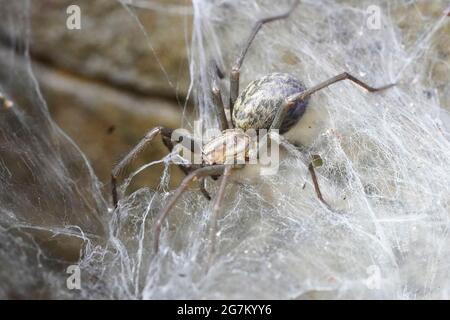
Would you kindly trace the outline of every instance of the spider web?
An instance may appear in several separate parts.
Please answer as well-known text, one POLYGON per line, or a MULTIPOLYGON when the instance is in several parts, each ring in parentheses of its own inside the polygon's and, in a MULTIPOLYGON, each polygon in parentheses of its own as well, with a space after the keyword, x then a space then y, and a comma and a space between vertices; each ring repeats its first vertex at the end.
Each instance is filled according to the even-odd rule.
MULTIPOLYGON (((397 81, 397 86, 383 93, 370 94, 350 83, 341 82, 314 95, 300 124, 286 136, 278 174, 261 177, 248 168, 231 179, 219 225, 218 241, 212 265, 205 270, 206 242, 212 203, 207 203, 195 188, 187 192, 174 209, 163 230, 159 255, 152 256, 152 226, 156 215, 172 194, 143 188, 124 199, 114 212, 106 205, 109 201, 83 153, 52 121, 33 74, 28 45, 32 38, 29 26, 30 1, 2 1, 2 14, 10 26, 13 51, 1 51, 0 89, 16 106, 0 113, 0 296, 25 296, 38 289, 50 297, 113 298, 302 298, 391 298, 395 299, 448 298, 450 293, 449 269, 450 157, 449 23, 443 12, 447 5, 444 1, 395 1, 303 1, 288 20, 273 23, 262 28, 249 51, 242 68, 241 89, 252 80, 274 71, 292 73, 310 87, 346 70, 374 87, 397 81), (50 241, 58 241, 63 246, 81 246, 82 257, 77 263, 81 270, 83 288, 79 291, 68 291, 66 287, 67 258, 48 249, 50 241), (306 165, 311 154, 319 154, 325 163, 317 171, 322 193, 334 210, 329 210, 317 200, 306 165), (380 8, 380 25, 375 28, 368 22, 370 6, 380 8), (25 35, 26 43, 17 42, 19 35, 25 35)), ((204 129, 217 126, 210 95, 209 61, 212 57, 227 71, 252 25, 258 18, 285 11, 291 2, 227 0, 192 0, 193 34, 189 48, 191 79, 189 98, 194 99, 204 129)), ((156 2, 141 0, 135 7, 132 1, 121 1, 132 16, 136 10, 164 8, 156 2)), ((166 189, 171 170, 168 166, 160 184, 166 189)), ((213 195, 217 190, 217 183, 210 182, 207 187, 213 195)), ((225 80, 220 84, 224 93, 229 91, 225 80)), ((179 7, 170 6, 171 14, 177 14, 179 7)), ((151 47, 151 34, 147 39, 151 47)))

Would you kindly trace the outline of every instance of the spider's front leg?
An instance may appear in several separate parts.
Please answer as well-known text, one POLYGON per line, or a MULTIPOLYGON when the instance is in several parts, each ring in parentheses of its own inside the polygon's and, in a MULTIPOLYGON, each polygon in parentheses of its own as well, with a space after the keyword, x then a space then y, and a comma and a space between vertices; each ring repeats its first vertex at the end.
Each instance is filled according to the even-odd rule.
MULTIPOLYGON (((172 136, 173 130, 165 127, 160 126, 154 128, 150 130, 130 152, 113 168, 111 175, 112 196, 114 208, 116 208, 118 201, 117 184, 117 180, 123 170, 137 157, 139 153, 143 151, 148 144, 158 135, 161 135, 164 144, 168 149, 170 153, 173 149, 173 143, 172 136)), ((192 152, 196 150, 202 150, 196 145, 194 140, 187 136, 181 136, 177 141, 173 141, 177 143, 183 141, 185 145, 189 145, 192 152)), ((192 171, 192 167, 185 165, 179 165, 180 169, 187 175, 192 171)))

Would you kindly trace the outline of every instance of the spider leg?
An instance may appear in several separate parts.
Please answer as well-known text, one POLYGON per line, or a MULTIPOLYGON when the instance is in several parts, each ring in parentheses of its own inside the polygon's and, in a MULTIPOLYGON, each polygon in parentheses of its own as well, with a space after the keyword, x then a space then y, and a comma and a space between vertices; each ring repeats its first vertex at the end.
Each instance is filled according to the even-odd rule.
POLYGON ((212 75, 212 82, 211 89, 213 101, 214 106, 215 106, 218 117, 219 117, 221 130, 225 130, 233 127, 231 121, 232 120, 227 119, 220 89, 218 82, 218 78, 223 78, 223 73, 219 68, 216 62, 213 60, 211 64, 212 65, 211 69, 213 70, 212 75))
POLYGON ((390 88, 396 84, 391 84, 376 88, 372 87, 346 72, 344 72, 317 85, 306 90, 293 95, 287 98, 286 100, 278 110, 270 128, 271 129, 278 129, 280 128, 286 114, 289 109, 294 106, 296 102, 306 99, 310 96, 316 92, 329 86, 337 82, 345 80, 349 80, 371 92, 375 92, 384 90, 390 88))
MULTIPOLYGON (((114 167, 111 174, 111 178, 112 194, 113 204, 116 209, 118 201, 117 184, 117 180, 120 174, 132 161, 139 153, 143 151, 148 144, 159 134, 161 135, 164 144, 171 152, 173 148, 173 144, 171 138, 173 130, 165 127, 159 126, 151 129, 129 153, 114 167)), ((185 140, 189 143, 190 141, 191 150, 201 150, 196 148, 194 140, 187 136, 182 136, 178 142, 185 140)), ((180 167, 186 175, 192 170, 188 166, 180 166, 180 167)))
POLYGON ((232 125, 227 118, 225 112, 224 106, 220 89, 216 81, 213 81, 212 88, 213 103, 216 108, 217 112, 219 116, 221 128, 222 131, 232 127, 232 125))
POLYGON ((299 0, 295 0, 295 1, 291 7, 288 11, 282 14, 269 17, 258 20, 254 25, 250 34, 250 35, 244 44, 240 53, 233 66, 231 70, 230 79, 230 112, 232 115, 233 107, 234 105, 239 93, 239 85, 240 71, 243 61, 248 50, 251 44, 259 31, 263 25, 270 22, 287 18, 295 9, 299 3, 299 0))
POLYGON ((313 183, 316 194, 318 198, 326 207, 330 208, 330 207, 326 201, 324 199, 320 190, 320 189, 317 177, 315 171, 313 163, 310 163, 308 167, 313 183))
MULTIPOLYGON (((165 135, 161 135, 164 146, 165 145, 169 152, 173 152, 174 145, 171 138, 165 135)), ((187 175, 191 172, 199 167, 194 165, 182 164, 178 164, 178 166, 185 175, 187 175)), ((195 152, 192 150, 195 150, 195 146, 193 144, 192 146, 193 140, 191 140, 191 142, 190 146, 191 152, 195 152)), ((183 140, 181 140, 177 142, 181 142, 183 140)), ((183 137, 184 141, 185 137, 183 137)))
POLYGON ((200 190, 207 200, 211 200, 211 196, 210 195, 206 189, 206 180, 205 178, 201 178, 200 180, 199 178, 199 184, 200 190))
POLYGON ((220 186, 216 197, 211 219, 210 223, 209 238, 209 247, 207 257, 208 265, 210 265, 213 254, 215 250, 215 245, 217 236, 218 220, 220 213, 222 209, 222 205, 225 193, 225 189, 231 172, 231 166, 229 165, 224 168, 222 177, 220 182, 220 186))
POLYGON ((224 171, 225 167, 224 165, 213 165, 200 168, 192 172, 184 178, 180 185, 176 190, 173 196, 165 206, 159 213, 155 221, 154 228, 154 252, 157 253, 159 248, 159 244, 161 229, 163 223, 170 211, 172 209, 176 202, 187 188, 189 184, 192 180, 202 178, 213 175, 222 175, 224 171))
MULTIPOLYGON (((178 164, 178 166, 183 172, 186 176, 193 171, 199 168, 199 167, 200 166, 196 165, 178 164)), ((211 197, 208 192, 207 193, 205 182, 207 181, 203 178, 199 180, 199 186, 202 193, 208 201, 211 200, 211 197)), ((174 147, 172 140, 168 137, 166 136, 162 136, 162 139, 164 144, 171 153, 174 147)))
MULTIPOLYGON (((384 90, 390 88, 396 84, 391 84, 376 88, 372 87, 358 79, 346 72, 322 82, 322 83, 297 94, 288 97, 277 112, 273 122, 270 129, 279 129, 289 108, 295 105, 296 102, 309 98, 312 94, 333 84, 340 81, 345 80, 349 80, 364 88, 370 92, 375 92, 384 90)), ((329 206, 323 198, 322 194, 320 190, 316 174, 312 163, 310 163, 308 167, 311 175, 316 193, 319 200, 329 208, 329 206)))

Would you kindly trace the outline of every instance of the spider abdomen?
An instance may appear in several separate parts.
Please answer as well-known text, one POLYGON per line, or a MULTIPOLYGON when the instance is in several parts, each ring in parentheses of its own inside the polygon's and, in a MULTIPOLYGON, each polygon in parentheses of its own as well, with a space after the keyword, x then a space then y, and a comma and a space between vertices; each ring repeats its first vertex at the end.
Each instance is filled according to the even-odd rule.
MULTIPOLYGON (((259 130, 260 129, 269 129, 279 108, 280 108, 285 99, 294 94, 304 91, 306 88, 302 82, 290 74, 284 73, 272 73, 250 83, 240 94, 233 107, 233 120, 235 127, 245 131, 251 129, 259 130)), ((284 133, 297 123, 304 113, 309 100, 303 100, 296 103, 294 107, 289 110, 280 128, 280 133, 284 133)))

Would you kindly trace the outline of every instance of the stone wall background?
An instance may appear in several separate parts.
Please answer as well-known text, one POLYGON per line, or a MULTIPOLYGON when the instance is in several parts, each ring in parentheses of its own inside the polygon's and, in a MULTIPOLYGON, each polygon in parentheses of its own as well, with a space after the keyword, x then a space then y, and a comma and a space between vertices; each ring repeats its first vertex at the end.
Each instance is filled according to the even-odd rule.
MULTIPOLYGON (((34 71, 39 82, 53 119, 76 143, 86 155, 98 176, 108 189, 111 168, 152 126, 161 125, 176 128, 180 126, 189 79, 186 43, 190 41, 191 15, 189 2, 184 0, 174 1, 159 1, 160 5, 177 8, 176 12, 170 11, 137 9, 129 12, 119 1, 111 0, 32 0, 30 14, 31 34, 29 39, 34 71), (81 8, 81 30, 70 30, 66 27, 67 9, 73 3, 81 8), (136 20, 142 22, 142 30, 136 20)), ((163 166, 157 166, 136 177, 129 191, 144 185, 157 187, 163 166)), ((167 152, 158 138, 134 163, 133 168, 150 161, 162 158, 167 152)), ((9 46, 13 37, 15 42, 22 42, 26 39, 19 39, 5 17, 0 25, 0 38, 3 46, 9 46)), ((177 185, 182 173, 174 166, 171 186, 177 185)), ((186 110, 189 116, 192 105, 186 110)))

